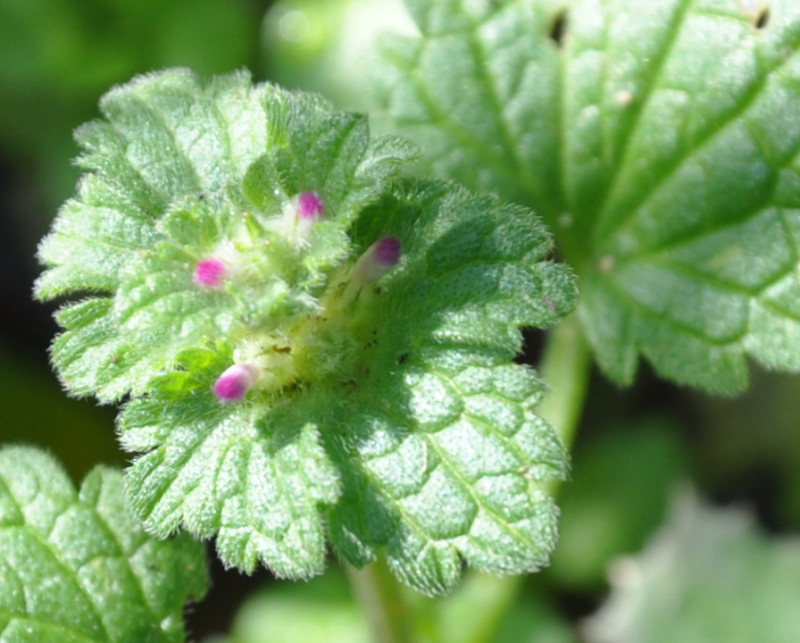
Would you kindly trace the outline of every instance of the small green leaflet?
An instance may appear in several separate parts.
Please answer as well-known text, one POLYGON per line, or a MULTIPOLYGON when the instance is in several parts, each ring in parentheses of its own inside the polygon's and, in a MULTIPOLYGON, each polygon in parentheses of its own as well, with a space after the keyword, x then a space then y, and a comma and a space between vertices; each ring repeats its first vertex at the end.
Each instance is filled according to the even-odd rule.
POLYGON ((261 562, 278 575, 300 579, 322 572, 328 543, 346 560, 360 567, 384 553, 397 576, 427 595, 448 592, 459 581, 463 563, 497 574, 523 573, 544 565, 556 539, 556 511, 548 486, 566 474, 566 456, 554 430, 533 413, 546 388, 530 368, 513 363, 522 346, 520 326, 549 327, 573 309, 576 292, 568 269, 547 259, 553 241, 528 210, 445 183, 400 179, 397 170, 415 154, 408 142, 390 137, 371 139, 364 116, 334 110, 320 98, 251 82, 241 73, 202 83, 187 71, 171 70, 137 79, 110 92, 100 103, 105 119, 79 129, 85 175, 78 196, 65 205, 39 252, 47 268, 36 286, 40 298, 78 294, 57 316, 65 331, 54 341, 53 360, 64 383, 76 393, 114 402, 128 396, 119 423, 122 446, 137 455, 125 478, 132 505, 150 533, 163 537, 180 528, 215 541, 222 562, 250 572, 261 562))
POLYGON ((78 493, 53 457, 30 447, 6 447, 0 451, 0 637, 5 641, 56 641, 60 643, 119 642, 178 642, 184 640, 183 609, 187 599, 202 599, 208 585, 204 546, 185 535, 162 541, 147 535, 126 506, 121 473, 105 467, 96 467, 85 479, 78 493))
POLYGON ((564 258, 578 270, 581 288, 580 317, 600 367, 617 382, 632 383, 641 354, 665 377, 711 391, 736 393, 747 386, 747 356, 768 367, 791 371, 800 370, 800 330, 798 236, 800 221, 800 127, 796 124, 800 103, 800 4, 791 0, 667 0, 630 3, 624 0, 511 0, 492 2, 461 0, 406 0, 422 34, 417 38, 391 38, 382 47, 388 64, 381 82, 389 115, 400 130, 424 146, 427 164, 437 173, 533 207, 553 227, 564 258))

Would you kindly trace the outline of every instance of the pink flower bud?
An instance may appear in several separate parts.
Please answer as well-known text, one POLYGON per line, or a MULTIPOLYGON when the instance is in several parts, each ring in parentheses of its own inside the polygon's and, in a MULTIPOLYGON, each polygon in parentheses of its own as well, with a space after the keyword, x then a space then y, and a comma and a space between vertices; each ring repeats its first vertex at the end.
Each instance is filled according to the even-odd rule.
POLYGON ((258 368, 250 364, 234 364, 225 370, 216 381, 212 389, 215 395, 223 402, 228 402, 241 400, 257 381, 259 374, 258 368))
POLYGON ((354 278, 363 285, 374 283, 391 268, 397 264, 402 254, 402 246, 398 237, 389 235, 382 237, 367 250, 358 261, 354 269, 354 278))
POLYGON ((197 284, 207 288, 217 288, 221 286, 228 272, 227 266, 220 260, 212 257, 200 261, 196 264, 193 281, 197 284))
POLYGON ((387 269, 397 264, 400 258, 402 251, 401 241, 396 236, 385 236, 379 239, 373 246, 376 261, 387 269))
POLYGON ((307 191, 300 194, 297 204, 297 215, 300 220, 317 220, 322 218, 324 210, 324 205, 322 200, 316 192, 307 191))

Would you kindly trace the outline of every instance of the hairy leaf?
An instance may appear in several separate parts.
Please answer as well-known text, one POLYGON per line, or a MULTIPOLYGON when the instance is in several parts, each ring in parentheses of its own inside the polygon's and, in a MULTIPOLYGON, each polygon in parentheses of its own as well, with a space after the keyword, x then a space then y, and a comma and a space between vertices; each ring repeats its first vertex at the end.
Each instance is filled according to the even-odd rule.
POLYGON ((86 478, 77 494, 70 480, 52 457, 28 447, 7 447, 0 451, 0 638, 5 641, 57 641, 67 643, 184 641, 183 606, 190 597, 201 598, 208 585, 203 546, 186 536, 162 541, 147 535, 126 506, 121 473, 105 467, 95 468, 86 478))
POLYGON ((321 99, 230 76, 204 85, 185 71, 170 71, 137 79, 111 92, 101 103, 106 119, 81 129, 86 175, 79 196, 65 206, 39 253, 49 267, 36 286, 41 297, 80 294, 58 314, 65 331, 53 346, 53 359, 68 388, 110 402, 129 395, 120 423, 121 442, 137 456, 126 477, 132 504, 150 532, 163 537, 182 526, 202 538, 216 537, 221 560, 249 572, 261 561, 281 576, 307 577, 323 570, 327 540, 348 561, 362 566, 383 550, 398 576, 427 594, 449 591, 459 579, 463 562, 496 573, 518 573, 542 566, 555 542, 555 510, 547 485, 565 474, 566 457, 553 429, 533 414, 545 386, 530 369, 513 363, 521 347, 520 326, 549 326, 571 310, 576 290, 566 268, 546 260, 552 241, 528 210, 445 183, 394 180, 397 167, 413 153, 408 143, 392 138, 371 140, 364 116, 335 111, 321 99))
POLYGON ((266 406, 262 403, 223 404, 210 392, 214 380, 230 361, 230 351, 197 350, 182 354, 183 371, 162 376, 152 381, 152 394, 129 403, 122 417, 122 445, 131 451, 145 452, 129 471, 127 480, 135 510, 146 519, 146 527, 155 534, 167 535, 182 523, 189 531, 203 537, 217 536, 217 548, 224 562, 252 573, 259 559, 278 575, 299 578, 320 572, 324 564, 325 544, 318 504, 335 502, 338 496, 338 478, 319 442, 318 429, 304 420, 302 414, 289 399, 281 405, 266 406))
POLYGON ((793 1, 683 0, 632 3, 621 0, 508 0, 494 3, 465 0, 406 0, 422 34, 417 38, 392 38, 383 47, 389 64, 382 80, 388 109, 396 125, 423 145, 428 165, 440 174, 534 207, 554 227, 561 251, 581 276, 580 317, 601 368, 617 382, 631 383, 641 354, 665 377, 712 391, 735 392, 747 386, 747 356, 771 368, 800 370, 800 312, 797 306, 800 129, 795 121, 800 104, 800 5, 793 1))
MULTIPOLYGON (((247 225, 254 225, 249 209, 265 210, 272 215, 293 196, 311 187, 324 196, 328 208, 346 222, 376 191, 395 164, 409 155, 409 146, 395 139, 382 139, 368 149, 366 120, 358 115, 332 112, 326 104, 313 96, 293 97, 270 85, 252 87, 246 74, 219 77, 205 87, 187 70, 169 70, 112 90, 100 102, 107 120, 90 123, 78 130, 77 138, 85 151, 78 161, 86 171, 77 197, 62 207, 51 234, 40 245, 40 259, 50 267, 37 282, 37 295, 44 300, 72 293, 116 293, 115 298, 93 296, 60 310, 59 322, 66 330, 53 345, 53 359, 66 386, 78 395, 94 394, 104 401, 116 401, 128 392, 141 393, 152 375, 175 363, 178 353, 206 339, 233 332, 230 293, 210 292, 201 297, 191 275, 196 262, 233 244, 243 256, 237 261, 254 261, 255 250, 242 239, 247 225)), ((340 240, 333 250, 318 243, 319 257, 310 255, 308 270, 334 262, 347 246, 340 240)), ((251 311, 261 306, 260 284, 248 284, 251 311)))
POLYGON ((559 265, 538 261, 549 248, 549 240, 538 226, 531 226, 526 211, 433 183, 384 201, 365 213, 353 235, 372 237, 375 227, 399 235, 408 247, 407 262, 387 279, 372 301, 366 302, 358 334, 367 339, 347 406, 339 405, 330 430, 322 432, 342 473, 343 495, 330 517, 333 542, 350 561, 367 562, 382 545, 397 575, 429 595, 450 590, 460 577, 462 560, 479 569, 500 574, 527 572, 542 565, 555 541, 555 509, 546 492, 547 482, 565 475, 565 455, 551 428, 531 412, 545 388, 529 369, 510 363, 522 344, 517 327, 529 318, 548 325, 571 306, 571 280, 559 265))

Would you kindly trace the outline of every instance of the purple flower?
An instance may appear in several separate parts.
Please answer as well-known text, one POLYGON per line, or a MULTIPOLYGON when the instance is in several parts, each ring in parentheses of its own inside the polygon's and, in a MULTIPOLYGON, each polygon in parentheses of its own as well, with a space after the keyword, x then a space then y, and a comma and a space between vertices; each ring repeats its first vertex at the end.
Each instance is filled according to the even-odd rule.
POLYGON ((297 215, 300 220, 317 220, 322 218, 324 211, 324 205, 322 200, 316 192, 308 191, 300 193, 297 204, 297 215))
POLYGON ((402 245, 400 240, 395 236, 388 235, 381 238, 370 247, 359 259, 354 269, 354 279, 363 285, 374 283, 391 268, 398 263, 402 254, 402 245))
POLYGON ((227 266, 220 260, 212 257, 200 261, 196 264, 193 279, 195 283, 207 288, 217 288, 221 286, 228 272, 227 266))
POLYGON ((241 400, 257 381, 259 374, 258 368, 253 365, 244 363, 246 364, 235 364, 226 369, 218 378, 212 388, 215 395, 223 402, 228 402, 241 400))
POLYGON ((375 243, 372 247, 375 259, 377 263, 384 267, 385 270, 397 264, 400 258, 402 251, 401 241, 396 236, 384 236, 375 243))

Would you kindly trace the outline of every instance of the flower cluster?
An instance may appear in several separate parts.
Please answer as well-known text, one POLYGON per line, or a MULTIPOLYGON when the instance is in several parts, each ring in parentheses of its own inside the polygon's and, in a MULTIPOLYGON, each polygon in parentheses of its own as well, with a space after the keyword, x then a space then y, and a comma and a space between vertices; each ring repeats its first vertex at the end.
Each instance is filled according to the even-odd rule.
MULTIPOLYGON (((253 388, 272 390, 285 387, 300 377, 292 353, 298 350, 293 332, 301 337, 308 324, 297 324, 297 314, 285 319, 284 328, 274 329, 274 323, 267 333, 248 332, 234 352, 234 363, 220 374, 212 389, 221 402, 240 401, 253 388)), ((389 270, 399 262, 402 254, 401 240, 393 235, 384 235, 369 247, 350 268, 343 270, 319 300, 329 302, 328 308, 314 315, 312 319, 329 321, 336 311, 346 308, 365 288, 374 284, 389 270)), ((280 214, 266 223, 272 234, 270 242, 290 251, 291 258, 302 260, 312 245, 315 226, 323 220, 325 205, 318 192, 306 191, 289 200, 280 214)), ((197 261, 194 268, 193 281, 201 289, 220 290, 241 275, 247 280, 247 263, 252 257, 248 251, 254 245, 252 241, 242 244, 240 251, 226 239, 214 253, 197 261)), ((283 268, 282 272, 297 272, 283 268)), ((263 251, 269 255, 268 245, 263 251)), ((308 317, 306 309, 301 312, 308 317)))

